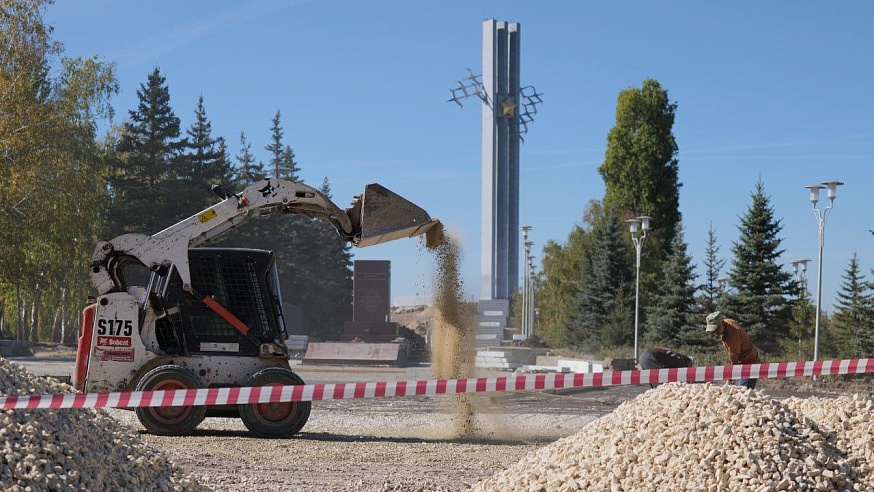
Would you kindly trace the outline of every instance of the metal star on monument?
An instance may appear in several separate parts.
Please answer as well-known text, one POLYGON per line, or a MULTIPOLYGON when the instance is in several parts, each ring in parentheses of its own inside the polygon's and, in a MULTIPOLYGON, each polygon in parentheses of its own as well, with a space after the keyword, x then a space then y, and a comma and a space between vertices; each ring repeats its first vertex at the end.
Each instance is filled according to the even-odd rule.
POLYGON ((502 116, 508 116, 512 117, 515 116, 515 110, 517 106, 512 100, 508 100, 500 103, 502 110, 502 116))

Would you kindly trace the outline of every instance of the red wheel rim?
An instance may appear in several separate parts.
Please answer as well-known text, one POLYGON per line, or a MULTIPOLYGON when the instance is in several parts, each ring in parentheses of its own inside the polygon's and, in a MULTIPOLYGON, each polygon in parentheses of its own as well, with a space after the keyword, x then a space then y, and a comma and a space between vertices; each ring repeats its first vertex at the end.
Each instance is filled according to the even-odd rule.
MULTIPOLYGON (((185 420, 191 412, 191 407, 182 407, 177 406, 173 407, 153 407, 149 408, 150 412, 157 418, 168 424, 173 424, 181 422, 185 420)), ((183 383, 175 379, 162 380, 150 389, 155 390, 171 390, 188 389, 183 383)))
MULTIPOLYGON (((274 423, 281 422, 287 418, 292 414, 294 407, 294 402, 283 402, 285 403, 276 402, 272 403, 261 403, 257 404, 257 412, 263 420, 274 423)), ((268 386, 282 386, 277 383, 265 385, 268 386)))

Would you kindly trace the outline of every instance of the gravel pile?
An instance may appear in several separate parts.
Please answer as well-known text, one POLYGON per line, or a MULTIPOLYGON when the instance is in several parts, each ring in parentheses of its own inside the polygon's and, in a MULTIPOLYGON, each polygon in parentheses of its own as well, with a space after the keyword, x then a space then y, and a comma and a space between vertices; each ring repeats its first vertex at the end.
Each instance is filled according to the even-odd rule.
POLYGON ((814 397, 801 399, 796 397, 789 398, 783 402, 790 409, 815 421, 821 431, 827 434, 837 447, 860 460, 860 468, 867 485, 874 487, 874 419, 874 401, 869 397, 864 397, 857 394, 851 397, 822 398, 814 397))
POLYGON ((873 491, 871 473, 871 401, 864 399, 823 400, 793 401, 785 404, 741 387, 700 384, 670 383, 649 391, 623 404, 613 412, 591 423, 575 434, 530 453, 514 465, 475 485, 472 491, 556 491, 589 490, 629 491, 636 490, 741 491, 873 491), (823 419, 819 426, 811 417, 823 419))
MULTIPOLYGON (((145 444, 133 430, 120 424, 101 410, 93 409, 0 410, 0 488, 13 491, 62 490, 154 490, 159 491, 182 490, 205 490, 189 477, 183 476, 179 469, 152 447, 145 444)), ((31 375, 22 367, 0 358, 0 393, 6 396, 18 396, 73 392, 73 387, 31 375)))

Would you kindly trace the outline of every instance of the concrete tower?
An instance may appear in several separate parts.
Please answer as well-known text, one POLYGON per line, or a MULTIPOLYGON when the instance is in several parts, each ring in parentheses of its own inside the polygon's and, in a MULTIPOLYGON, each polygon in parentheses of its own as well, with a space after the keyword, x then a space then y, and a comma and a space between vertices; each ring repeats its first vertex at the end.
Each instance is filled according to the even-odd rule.
POLYGON ((483 25, 482 87, 487 103, 482 105, 482 209, 481 300, 509 300, 518 287, 519 233, 519 160, 520 138, 519 130, 520 104, 520 48, 521 24, 492 20, 486 20, 483 25))

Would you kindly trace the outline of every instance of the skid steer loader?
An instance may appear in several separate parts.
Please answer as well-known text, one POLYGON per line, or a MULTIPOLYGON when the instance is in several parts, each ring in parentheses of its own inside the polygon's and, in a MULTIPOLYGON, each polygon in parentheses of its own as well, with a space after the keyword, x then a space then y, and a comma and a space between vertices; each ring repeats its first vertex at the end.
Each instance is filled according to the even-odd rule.
MULTIPOLYGON (((194 388, 305 384, 289 367, 278 273, 273 252, 263 250, 202 247, 209 241, 255 217, 278 213, 290 213, 326 220, 336 228, 342 239, 360 247, 425 234, 429 245, 440 242, 441 227, 424 210, 377 184, 369 184, 349 209, 342 210, 318 190, 301 183, 274 179, 255 183, 237 194, 217 185, 214 189, 222 201, 154 235, 126 234, 98 244, 90 261, 90 277, 99 294, 83 310, 73 383, 78 391, 95 392, 163 390, 194 388)), ((187 435, 207 416, 238 416, 254 435, 271 438, 288 437, 298 433, 310 417, 311 402, 294 402, 225 406, 202 406, 135 408, 136 415, 149 432, 162 435, 187 435)))

